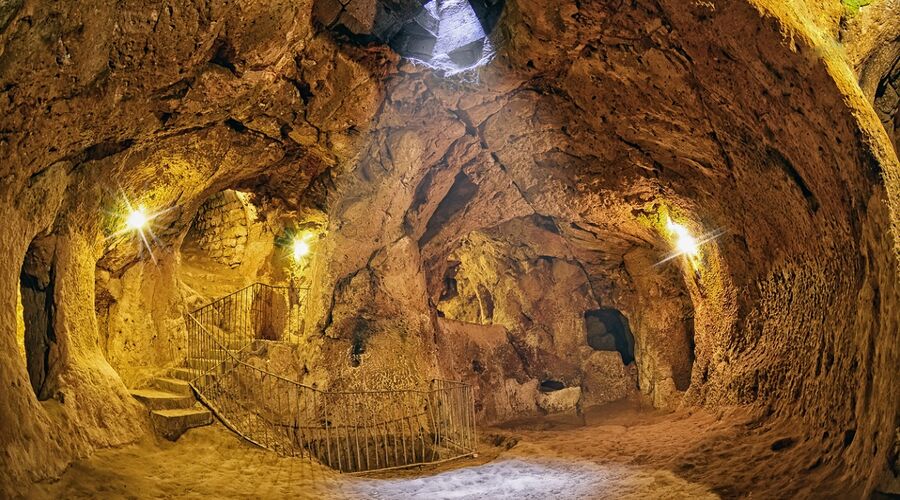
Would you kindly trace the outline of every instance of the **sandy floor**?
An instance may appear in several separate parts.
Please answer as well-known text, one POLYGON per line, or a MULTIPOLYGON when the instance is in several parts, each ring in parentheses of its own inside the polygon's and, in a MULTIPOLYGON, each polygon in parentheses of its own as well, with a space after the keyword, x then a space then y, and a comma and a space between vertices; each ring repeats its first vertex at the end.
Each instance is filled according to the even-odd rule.
POLYGON ((704 413, 664 415, 625 403, 591 410, 585 418, 565 417, 526 420, 482 431, 482 448, 479 458, 462 460, 436 467, 360 477, 338 474, 305 460, 282 458, 244 443, 220 425, 191 430, 176 443, 150 441, 104 451, 73 465, 57 482, 34 485, 30 495, 35 498, 305 498, 439 499, 444 498, 486 499, 609 498, 716 498, 723 496, 771 497, 773 482, 753 475, 772 475, 770 463, 754 465, 747 455, 746 427, 753 420, 736 413, 717 417, 704 413), (754 483, 769 489, 768 494, 753 495, 754 483), (744 448, 734 440, 743 435, 744 448))

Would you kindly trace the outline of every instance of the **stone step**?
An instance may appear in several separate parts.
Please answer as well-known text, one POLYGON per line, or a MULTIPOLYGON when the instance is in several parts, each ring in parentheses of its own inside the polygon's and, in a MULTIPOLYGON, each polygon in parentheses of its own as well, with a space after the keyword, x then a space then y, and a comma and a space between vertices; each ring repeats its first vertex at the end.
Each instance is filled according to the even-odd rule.
POLYGON ((171 378, 176 379, 187 382, 191 381, 202 373, 202 371, 190 368, 182 367, 177 368, 173 368, 169 370, 169 374, 171 378))
POLYGON ((190 368, 181 367, 179 368, 174 368, 169 370, 170 379, 171 378, 190 383, 191 382, 195 382, 201 384, 208 384, 213 382, 217 375, 212 373, 204 374, 204 371, 190 368))
POLYGON ((189 358, 185 360, 185 365, 190 368, 197 369, 205 371, 217 366, 220 364, 220 361, 216 359, 204 358, 189 358))
POLYGON ((197 402, 193 396, 186 396, 168 392, 152 389, 139 389, 135 390, 131 390, 131 395, 151 410, 176 409, 181 409, 190 408, 197 402))
POLYGON ((198 405, 184 409, 167 409, 151 411, 150 415, 154 426, 158 433, 173 441, 177 439, 187 430, 191 428, 208 425, 213 422, 213 417, 210 411, 198 405))
POLYGON ((193 392, 190 386, 189 381, 176 378, 160 377, 156 377, 151 382, 151 387, 163 391, 170 392, 182 396, 193 396, 193 392))

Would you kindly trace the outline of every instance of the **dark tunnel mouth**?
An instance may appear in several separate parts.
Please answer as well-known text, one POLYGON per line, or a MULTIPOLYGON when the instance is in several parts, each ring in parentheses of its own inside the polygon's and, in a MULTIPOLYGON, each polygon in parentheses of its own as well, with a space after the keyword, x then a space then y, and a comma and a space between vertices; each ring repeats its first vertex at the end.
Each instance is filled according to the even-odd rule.
POLYGON ((600 308, 584 312, 587 344, 593 349, 600 351, 615 351, 619 352, 625 365, 631 364, 634 360, 634 338, 629 326, 627 318, 616 308, 600 308))
POLYGON ((35 240, 29 248, 21 269, 19 282, 22 311, 22 322, 24 326, 24 351, 26 368, 32 389, 38 400, 48 400, 50 396, 45 389, 53 361, 50 356, 51 346, 56 340, 54 329, 54 279, 52 265, 46 262, 47 269, 41 269, 39 273, 29 267, 29 261, 37 261, 36 255, 41 252, 39 240, 35 240))
POLYGON ((557 380, 551 379, 541 380, 538 390, 539 389, 540 392, 545 393, 553 392, 565 389, 566 385, 562 382, 557 380))

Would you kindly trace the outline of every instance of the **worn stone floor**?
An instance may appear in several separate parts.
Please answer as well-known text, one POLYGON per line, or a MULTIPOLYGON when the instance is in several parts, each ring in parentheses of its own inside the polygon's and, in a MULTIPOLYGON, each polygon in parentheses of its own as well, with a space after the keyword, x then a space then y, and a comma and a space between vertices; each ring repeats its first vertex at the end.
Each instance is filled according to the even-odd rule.
POLYGON ((777 492, 804 497, 823 484, 810 475, 808 482, 790 473, 789 467, 802 453, 802 446, 791 447, 782 458, 774 452, 747 455, 750 448, 769 448, 773 429, 748 432, 756 419, 746 412, 735 410, 714 415, 706 412, 666 414, 645 409, 630 401, 589 409, 585 415, 530 419, 482 430, 480 456, 433 467, 364 476, 341 475, 302 459, 282 458, 241 441, 221 425, 192 430, 175 443, 148 440, 116 449, 105 450, 72 465, 58 481, 35 484, 30 493, 31 498, 401 498, 418 499, 665 498, 769 497, 777 492))

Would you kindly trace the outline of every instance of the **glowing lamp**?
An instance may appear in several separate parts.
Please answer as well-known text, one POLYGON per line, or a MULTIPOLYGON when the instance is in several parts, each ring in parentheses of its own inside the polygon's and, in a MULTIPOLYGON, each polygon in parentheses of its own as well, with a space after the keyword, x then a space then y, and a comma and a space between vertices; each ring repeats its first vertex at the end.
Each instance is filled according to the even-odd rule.
POLYGON ((698 249, 698 242, 689 232, 685 227, 677 223, 675 223, 670 219, 667 224, 667 228, 676 236, 675 246, 679 253, 687 255, 692 257, 697 255, 698 249))
POLYGON ((141 209, 135 209, 130 212, 126 219, 126 224, 129 229, 138 230, 142 229, 147 223, 148 219, 141 209))
POLYGON ((299 261, 310 252, 310 248, 305 238, 301 239, 295 239, 293 243, 293 256, 296 261, 299 261))

